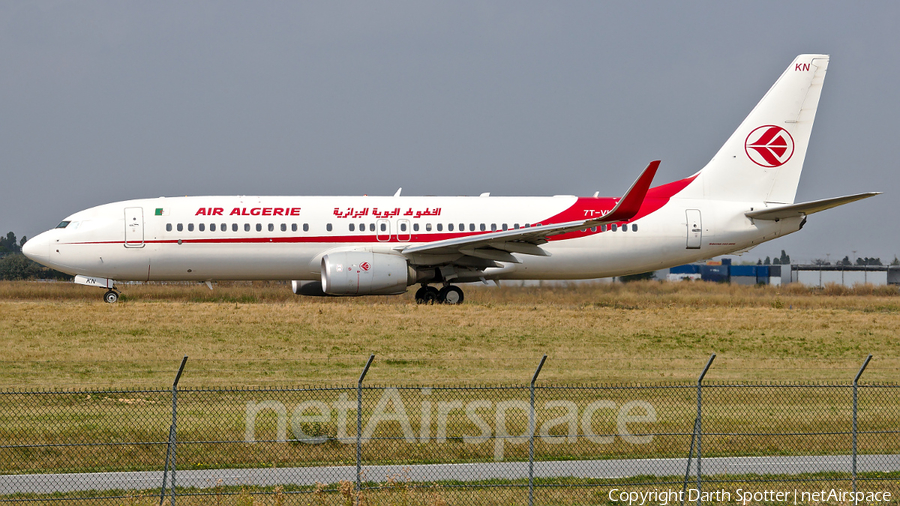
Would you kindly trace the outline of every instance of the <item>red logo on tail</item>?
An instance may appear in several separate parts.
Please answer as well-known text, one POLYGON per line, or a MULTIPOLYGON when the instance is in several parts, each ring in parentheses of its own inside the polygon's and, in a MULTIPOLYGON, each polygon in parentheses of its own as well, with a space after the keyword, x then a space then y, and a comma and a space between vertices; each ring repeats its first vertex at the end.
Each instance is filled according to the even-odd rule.
POLYGON ((782 165, 790 159, 794 151, 794 142, 790 134, 782 127, 771 125, 766 125, 754 129, 745 140, 745 151, 750 159, 755 163, 766 168, 774 168, 782 165))

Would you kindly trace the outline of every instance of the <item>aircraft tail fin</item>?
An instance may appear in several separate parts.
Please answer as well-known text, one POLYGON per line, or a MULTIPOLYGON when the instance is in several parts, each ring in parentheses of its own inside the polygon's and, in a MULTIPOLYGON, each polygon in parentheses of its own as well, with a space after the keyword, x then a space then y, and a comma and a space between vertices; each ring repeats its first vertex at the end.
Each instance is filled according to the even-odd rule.
POLYGON ((804 54, 794 60, 708 164, 701 170, 697 179, 685 196, 740 201, 759 201, 787 204, 793 204, 805 157, 829 60, 829 55, 804 54))

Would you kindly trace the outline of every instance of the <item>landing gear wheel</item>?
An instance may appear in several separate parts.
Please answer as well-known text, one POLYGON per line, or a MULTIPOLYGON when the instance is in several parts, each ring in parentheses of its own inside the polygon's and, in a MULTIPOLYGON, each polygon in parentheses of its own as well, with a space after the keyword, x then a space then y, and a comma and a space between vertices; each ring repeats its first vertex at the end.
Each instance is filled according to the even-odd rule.
POLYGON ((417 304, 422 304, 431 305, 436 302, 441 303, 439 302, 440 292, 436 288, 428 286, 424 286, 417 290, 415 295, 415 299, 417 304))
POLYGON ((438 301, 439 293, 438 289, 431 287, 426 287, 423 296, 423 304, 429 305, 433 305, 438 301))
POLYGON ((119 295, 116 291, 110 290, 105 293, 105 294, 103 298, 106 303, 112 304, 116 303, 118 301, 119 295))
POLYGON ((457 305, 462 303, 464 299, 463 291, 458 286, 448 285, 440 290, 438 297, 439 303, 453 305, 457 305))

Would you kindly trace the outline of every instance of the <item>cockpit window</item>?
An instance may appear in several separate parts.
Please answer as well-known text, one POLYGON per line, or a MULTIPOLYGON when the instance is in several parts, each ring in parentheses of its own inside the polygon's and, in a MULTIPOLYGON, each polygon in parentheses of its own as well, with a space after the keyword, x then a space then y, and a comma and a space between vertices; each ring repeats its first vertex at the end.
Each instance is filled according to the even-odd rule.
POLYGON ((70 221, 61 221, 57 226, 56 228, 59 229, 63 229, 67 227, 70 223, 70 221))

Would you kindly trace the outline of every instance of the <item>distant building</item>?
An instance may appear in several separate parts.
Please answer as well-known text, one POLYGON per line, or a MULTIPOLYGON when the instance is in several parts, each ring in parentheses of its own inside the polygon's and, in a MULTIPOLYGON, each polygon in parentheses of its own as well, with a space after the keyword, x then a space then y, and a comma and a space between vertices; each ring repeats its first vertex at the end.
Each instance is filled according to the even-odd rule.
POLYGON ((699 280, 749 285, 763 284, 778 285, 793 283, 822 287, 832 283, 848 287, 859 284, 886 285, 900 285, 900 266, 784 265, 731 265, 729 259, 725 259, 721 262, 710 261, 705 264, 688 264, 670 268, 665 275, 657 275, 658 278, 671 281, 692 280, 699 280))
POLYGON ((790 276, 791 282, 797 282, 809 286, 824 286, 832 283, 848 287, 858 284, 870 284, 878 286, 885 285, 900 285, 900 266, 881 266, 869 265, 865 266, 821 265, 790 265, 790 276))

